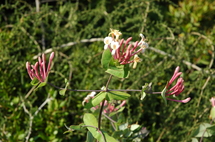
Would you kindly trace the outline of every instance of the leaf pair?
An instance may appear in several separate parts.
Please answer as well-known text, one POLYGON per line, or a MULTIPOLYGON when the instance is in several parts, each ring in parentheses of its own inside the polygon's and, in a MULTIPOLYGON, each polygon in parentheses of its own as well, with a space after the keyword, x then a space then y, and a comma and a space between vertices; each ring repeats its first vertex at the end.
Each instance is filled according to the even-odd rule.
POLYGON ((120 65, 117 60, 114 60, 109 49, 106 50, 105 49, 102 55, 101 63, 103 68, 106 69, 106 72, 117 77, 122 78, 126 78, 128 77, 130 72, 129 70, 129 66, 128 64, 124 65, 120 65))
POLYGON ((112 91, 108 92, 101 92, 94 97, 89 103, 87 103, 85 107, 87 108, 91 108, 96 106, 101 103, 104 99, 108 101, 117 100, 124 100, 128 98, 129 96, 130 98, 130 95, 124 92, 116 91, 112 91))

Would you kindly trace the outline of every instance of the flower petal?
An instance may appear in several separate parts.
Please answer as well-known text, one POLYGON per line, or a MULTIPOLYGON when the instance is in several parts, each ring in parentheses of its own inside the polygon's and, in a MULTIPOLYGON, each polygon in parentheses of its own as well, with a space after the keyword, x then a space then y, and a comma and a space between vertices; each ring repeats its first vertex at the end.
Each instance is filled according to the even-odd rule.
POLYGON ((183 100, 178 100, 167 98, 165 99, 172 101, 184 103, 190 102, 189 101, 192 99, 189 97, 183 100))

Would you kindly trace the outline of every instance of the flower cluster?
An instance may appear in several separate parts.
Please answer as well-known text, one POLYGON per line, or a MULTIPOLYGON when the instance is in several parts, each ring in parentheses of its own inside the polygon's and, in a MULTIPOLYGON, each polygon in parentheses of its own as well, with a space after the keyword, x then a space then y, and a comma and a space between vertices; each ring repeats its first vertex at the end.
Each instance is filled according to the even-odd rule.
MULTIPOLYGON (((182 73, 183 72, 179 72, 179 68, 180 70, 179 65, 175 70, 173 75, 169 82, 167 83, 166 88, 167 89, 165 97, 166 96, 168 96, 173 95, 174 97, 179 95, 184 89, 184 81, 182 77, 178 78, 182 73), (176 83, 172 88, 168 89, 169 87, 177 78, 177 82, 176 83)), ((191 98, 189 97, 183 100, 178 100, 167 98, 165 99, 178 102, 186 103, 189 102, 191 98)))
POLYGON ((45 82, 50 70, 52 61, 54 57, 54 53, 53 51, 50 55, 49 62, 47 68, 46 67, 46 61, 45 54, 42 54, 42 60, 41 57, 38 57, 38 62, 35 63, 35 65, 30 65, 29 61, 28 63, 27 61, 26 64, 27 71, 32 81, 35 77, 36 78, 41 82, 45 82))
MULTIPOLYGON (((111 29, 111 31, 108 36, 109 37, 105 37, 104 42, 105 43, 104 48, 105 50, 109 48, 114 59, 117 60, 118 60, 119 63, 123 65, 123 64, 136 63, 141 61, 143 60, 138 57, 137 53, 141 52, 143 53, 148 46, 148 45, 145 41, 145 37, 141 34, 140 33, 141 41, 139 42, 137 41, 133 44, 128 43, 132 40, 132 37, 129 37, 127 40, 121 39, 118 38, 123 34, 117 30, 115 30, 111 29), (138 50, 137 47, 140 47, 138 50), (135 57, 132 59, 130 58, 135 57)), ((134 66, 136 66, 135 64, 134 66)))

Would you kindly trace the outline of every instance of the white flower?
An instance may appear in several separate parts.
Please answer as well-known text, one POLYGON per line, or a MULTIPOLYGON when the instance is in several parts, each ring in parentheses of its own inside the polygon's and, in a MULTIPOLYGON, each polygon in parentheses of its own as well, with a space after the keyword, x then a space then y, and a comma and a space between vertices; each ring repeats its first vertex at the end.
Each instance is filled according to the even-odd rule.
POLYGON ((113 38, 111 37, 105 37, 104 42, 105 44, 104 49, 107 49, 109 44, 113 41, 113 38))
POLYGON ((120 46, 119 42, 113 42, 115 41, 111 42, 112 53, 110 54, 114 55, 116 50, 120 47, 120 46))
POLYGON ((140 46, 142 50, 141 53, 144 53, 146 48, 148 48, 148 43, 145 42, 145 40, 146 40, 144 35, 142 34, 140 34, 141 40, 139 43, 139 47, 140 46))
POLYGON ((142 39, 145 39, 145 36, 144 35, 140 33, 141 34, 139 34, 142 39))
POLYGON ((107 44, 104 45, 104 50, 106 50, 107 49, 109 45, 107 44))
POLYGON ((141 62, 142 61, 141 57, 140 59, 136 53, 134 56, 134 61, 133 68, 135 69, 137 65, 137 62, 141 62))
POLYGON ((84 107, 84 103, 89 101, 89 99, 93 98, 96 94, 96 92, 92 92, 86 96, 83 101, 82 104, 84 107))
POLYGON ((141 53, 144 53, 146 49, 147 47, 148 49, 148 45, 145 41, 141 41, 143 42, 140 44, 140 46, 142 49, 141 53))
POLYGON ((112 29, 110 29, 111 31, 109 35, 112 35, 113 34, 116 38, 115 37, 116 41, 118 41, 120 35, 121 37, 122 33, 118 30, 112 29))

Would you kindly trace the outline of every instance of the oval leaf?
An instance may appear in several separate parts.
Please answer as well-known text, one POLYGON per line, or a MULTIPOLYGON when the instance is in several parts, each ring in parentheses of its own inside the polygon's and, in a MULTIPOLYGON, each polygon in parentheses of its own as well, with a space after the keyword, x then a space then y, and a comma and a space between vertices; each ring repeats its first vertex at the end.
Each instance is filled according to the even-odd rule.
POLYGON ((103 68, 108 69, 110 61, 112 57, 111 53, 109 49, 106 50, 105 49, 102 55, 101 63, 103 68))
POLYGON ((124 100, 130 97, 130 94, 124 92, 116 91, 109 91, 111 92, 107 92, 107 97, 105 98, 109 101, 114 100, 124 100))

